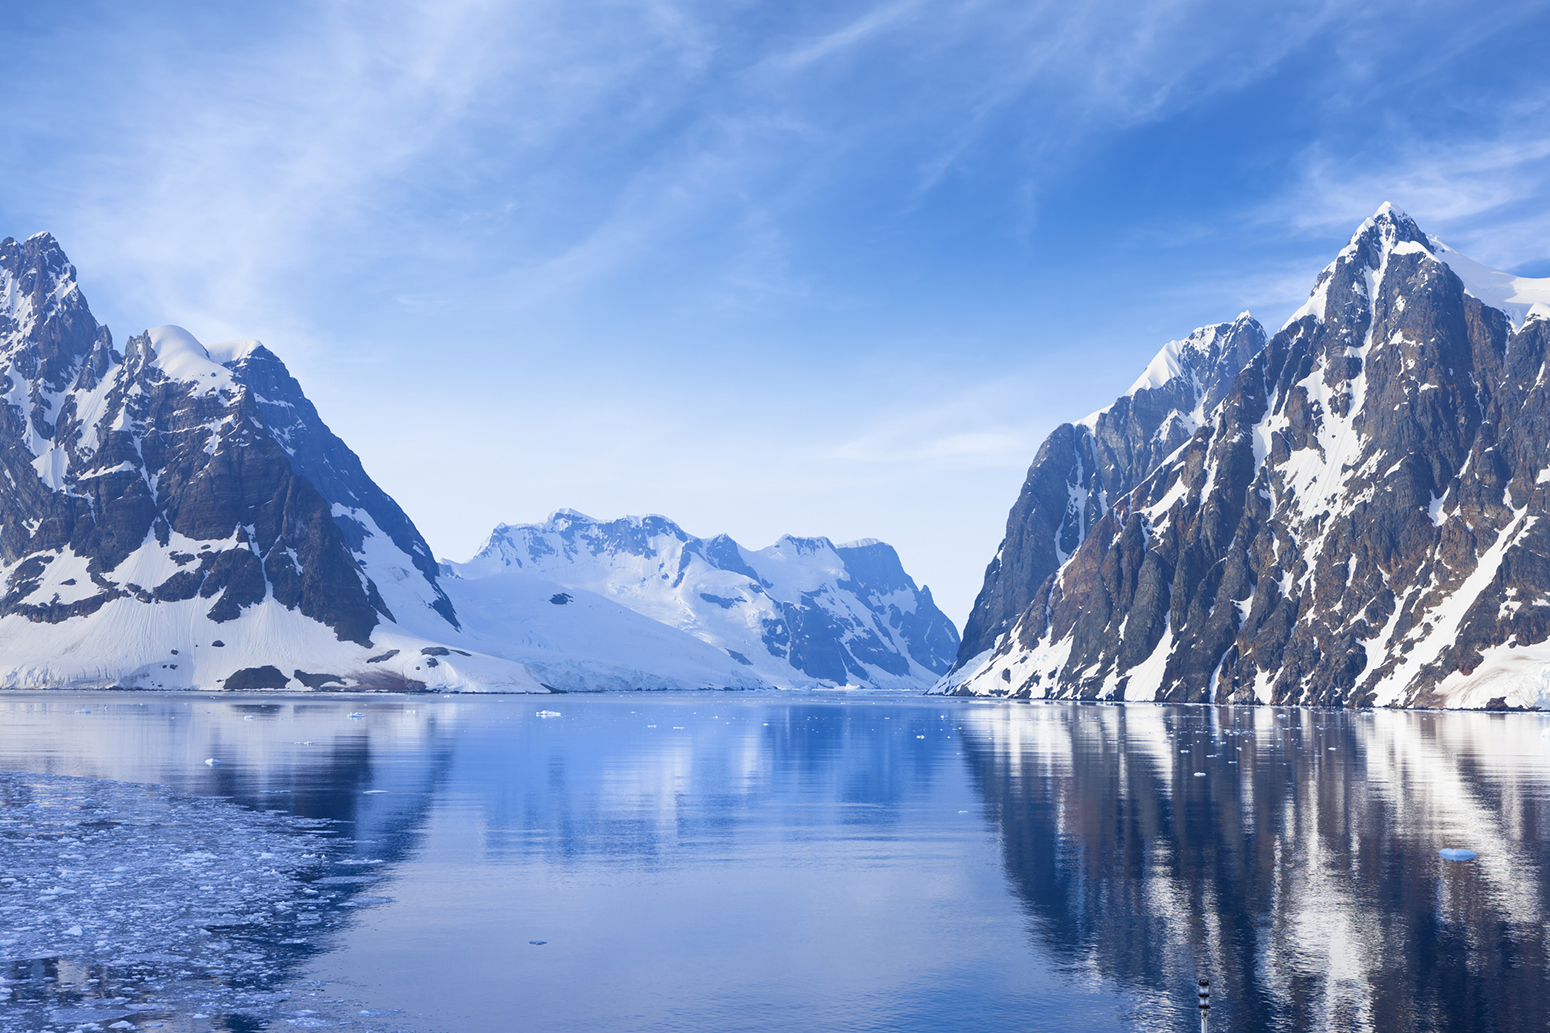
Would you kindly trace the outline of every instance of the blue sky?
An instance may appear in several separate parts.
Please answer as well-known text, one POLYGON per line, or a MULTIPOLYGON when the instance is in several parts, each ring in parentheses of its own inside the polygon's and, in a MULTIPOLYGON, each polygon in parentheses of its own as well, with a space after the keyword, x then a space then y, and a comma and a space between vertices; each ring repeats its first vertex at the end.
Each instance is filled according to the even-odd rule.
POLYGON ((207 341, 257 336, 285 359, 328 421, 415 519, 439 555, 466 559, 496 522, 532 521, 565 506, 603 517, 660 511, 701 536, 723 531, 756 548, 785 533, 888 539, 961 625, 1037 444, 1053 426, 1108 404, 1166 340, 1249 309, 1275 330, 1357 223, 1386 199, 1478 261, 1533 275, 1550 275, 1550 4, 1499 2, 938 2, 589 0, 276 3, 261 5, 70 3, 12 10, 1 28, 0 235, 53 231, 77 265, 89 301, 117 338, 171 321, 207 341))

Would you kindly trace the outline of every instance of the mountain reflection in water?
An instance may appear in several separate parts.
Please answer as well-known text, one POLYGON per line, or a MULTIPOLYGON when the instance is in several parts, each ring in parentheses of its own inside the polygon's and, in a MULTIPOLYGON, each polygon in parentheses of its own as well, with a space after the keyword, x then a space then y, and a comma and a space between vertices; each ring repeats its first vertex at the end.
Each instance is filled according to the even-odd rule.
POLYGON ((1547 850, 1546 727, 1537 716, 1276 710, 1264 708, 1033 705, 974 709, 964 719, 964 745, 976 781, 1001 829, 1006 869, 1041 944, 1071 970, 1118 982, 1152 1005, 1140 1010, 1180 1030, 1198 1022, 1187 990, 1198 975, 1211 979, 1213 1030, 1544 1030, 1547 1016, 1547 850), (1438 850, 1461 847, 1478 852, 1474 861, 1445 861, 1438 850))
POLYGON ((1547 1018, 1547 723, 1539 716, 1013 703, 881 695, 643 694, 535 699, 97 693, 0 693, 0 773, 0 826, 0 1031, 159 1023, 166 1033, 237 1033, 330 1025, 370 1033, 500 1029, 560 1031, 1176 1031, 1198 1031, 1195 980, 1211 979, 1213 1033, 1320 1030, 1543 1031, 1547 1018), (1438 854, 1456 847, 1478 856, 1455 862, 1438 854))

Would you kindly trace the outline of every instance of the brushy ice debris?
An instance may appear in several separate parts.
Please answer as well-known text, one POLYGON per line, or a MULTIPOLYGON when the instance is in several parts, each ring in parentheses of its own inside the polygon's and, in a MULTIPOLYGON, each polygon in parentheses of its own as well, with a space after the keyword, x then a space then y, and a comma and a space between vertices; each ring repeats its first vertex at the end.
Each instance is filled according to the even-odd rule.
POLYGON ((344 904, 385 904, 386 897, 360 897, 362 887, 380 875, 337 875, 355 844, 340 837, 336 822, 249 810, 228 801, 180 794, 164 787, 29 773, 0 772, 0 1033, 169 1026, 185 1030, 192 1015, 208 1016, 218 1029, 265 1029, 308 1006, 321 1022, 376 1033, 389 1028, 356 1017, 365 1002, 321 1001, 319 985, 294 983, 297 967, 318 951, 312 939, 348 921, 344 904))
POLYGON ((541 718, 557 718, 563 715, 559 712, 548 710, 541 710, 537 712, 537 716, 541 718))
POLYGON ((1459 848, 1443 848, 1438 851, 1440 857, 1446 860, 1455 861, 1467 861, 1475 858, 1479 855, 1475 851, 1459 848))

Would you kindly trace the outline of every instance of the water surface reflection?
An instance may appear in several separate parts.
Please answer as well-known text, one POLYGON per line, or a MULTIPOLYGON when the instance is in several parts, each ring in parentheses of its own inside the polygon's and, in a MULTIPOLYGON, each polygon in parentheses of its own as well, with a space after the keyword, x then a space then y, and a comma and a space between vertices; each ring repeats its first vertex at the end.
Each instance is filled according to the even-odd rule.
POLYGON ((63 1031, 80 1017, 119 1009, 131 1023, 195 1032, 324 1025, 371 1030, 1195 1030, 1194 979, 1213 980, 1213 1030, 1541 1030, 1546 1016, 1546 752, 1537 715, 1347 713, 1187 707, 1050 705, 912 698, 725 695, 522 698, 266 697, 35 693, 0 696, 0 769, 81 783, 28 783, 0 801, 0 868, 53 850, 47 880, 0 884, 0 907, 28 931, 0 937, 0 960, 12 965, 0 1029, 41 1016, 63 1031), (92 843, 111 845, 114 829, 99 822, 105 800, 189 896, 160 948, 110 912, 129 876, 90 870, 92 843), (198 828, 154 824, 176 794, 200 800, 198 828), (80 826, 48 837, 27 803, 46 790, 52 821, 80 826), (72 912, 41 892, 56 886, 105 905, 72 912), (1473 848, 1476 861, 1444 862, 1438 848, 1473 848), (250 843, 272 857, 234 859, 250 843))
POLYGON ((1213 980, 1213 1026, 1233 1030, 1543 1030, 1547 1019, 1547 768, 1539 717, 1508 715, 1035 705, 976 709, 964 716, 964 741, 977 783, 1002 830, 1006 869, 1033 922, 1036 940, 1071 970, 1096 973, 1140 994, 1178 1030, 1196 1022, 1186 989, 1198 973, 1213 980), (1461 865, 1438 857, 1448 846, 1477 850, 1479 859, 1461 865))

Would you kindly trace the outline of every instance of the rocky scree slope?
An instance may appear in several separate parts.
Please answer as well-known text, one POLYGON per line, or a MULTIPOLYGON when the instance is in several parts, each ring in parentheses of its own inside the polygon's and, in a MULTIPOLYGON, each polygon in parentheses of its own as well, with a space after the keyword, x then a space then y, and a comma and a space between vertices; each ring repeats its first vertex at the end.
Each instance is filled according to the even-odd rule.
POLYGON ((856 686, 903 689, 928 687, 947 671, 958 648, 957 630, 935 605, 927 588, 916 586, 890 545, 871 540, 835 545, 825 538, 784 537, 766 550, 747 550, 725 535, 705 539, 692 536, 668 518, 657 516, 599 521, 567 509, 539 524, 498 526, 473 559, 445 567, 462 581, 447 581, 454 598, 483 586, 486 594, 506 592, 495 579, 518 574, 541 577, 572 591, 606 599, 712 647, 759 682, 780 687, 856 686))
POLYGON ((1550 283, 1484 269, 1426 234, 1406 214, 1387 204, 1362 225, 1317 280, 1309 300, 1239 373, 1189 440, 1091 523, 1079 545, 1039 582, 1013 624, 937 687, 938 691, 1006 696, 1416 706, 1550 705, 1550 479, 1550 283))
POLYGON ((107 328, 97 324, 76 282, 76 271, 52 237, 41 233, 23 242, 0 240, 0 467, 0 684, 14 686, 478 688, 544 690, 532 673, 516 664, 436 644, 458 633, 458 616, 441 588, 430 551, 406 515, 366 475, 355 455, 330 432, 277 357, 255 341, 205 347, 179 327, 163 327, 132 338, 118 351, 107 328))

